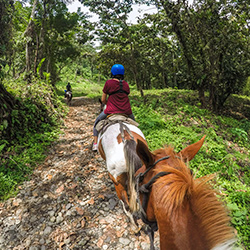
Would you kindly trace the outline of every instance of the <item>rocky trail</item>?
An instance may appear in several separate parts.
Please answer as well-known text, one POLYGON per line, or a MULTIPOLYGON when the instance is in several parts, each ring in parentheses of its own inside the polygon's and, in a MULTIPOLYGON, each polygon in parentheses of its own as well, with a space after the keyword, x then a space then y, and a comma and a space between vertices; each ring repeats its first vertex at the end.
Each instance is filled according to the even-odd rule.
MULTIPOLYGON (((120 250, 148 250, 150 246, 148 236, 143 232, 139 235, 135 235, 118 199, 112 182, 109 178, 104 162, 99 154, 91 151, 92 141, 92 127, 100 106, 93 99, 83 98, 73 98, 69 113, 64 122, 63 132, 58 140, 50 147, 48 155, 45 161, 37 167, 29 180, 19 187, 20 191, 17 196, 0 204, 0 250, 65 250, 72 249, 97 250, 101 249, 120 250)), ((159 246, 159 238, 156 233, 155 245, 159 246)))

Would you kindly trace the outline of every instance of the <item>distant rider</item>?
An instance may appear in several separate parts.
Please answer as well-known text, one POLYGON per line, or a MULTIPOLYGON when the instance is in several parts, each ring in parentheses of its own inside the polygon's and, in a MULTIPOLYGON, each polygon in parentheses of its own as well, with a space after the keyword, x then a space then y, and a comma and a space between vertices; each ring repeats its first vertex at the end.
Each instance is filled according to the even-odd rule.
POLYGON ((65 92, 65 97, 66 99, 67 92, 72 92, 72 88, 69 82, 68 83, 66 87, 66 90, 64 90, 65 92))

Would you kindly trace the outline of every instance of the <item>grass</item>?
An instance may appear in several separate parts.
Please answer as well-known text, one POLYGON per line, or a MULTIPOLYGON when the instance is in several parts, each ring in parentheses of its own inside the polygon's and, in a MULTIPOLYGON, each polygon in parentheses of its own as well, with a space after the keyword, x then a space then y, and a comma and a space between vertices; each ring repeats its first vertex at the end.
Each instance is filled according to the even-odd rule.
MULTIPOLYGON (((94 98, 101 95, 102 91, 102 87, 100 84, 96 84, 95 82, 87 80, 81 77, 79 77, 73 81, 70 81, 70 83, 72 87, 72 91, 73 97, 77 97, 84 96, 91 98, 94 98)), ((66 88, 67 82, 68 81, 61 81, 56 84, 57 93, 61 101, 64 97, 64 89, 66 88)))
POLYGON ((53 141, 57 139, 60 131, 59 128, 61 119, 65 113, 65 109, 59 101, 53 89, 47 84, 39 80, 36 81, 29 85, 21 80, 12 81, 10 78, 5 85, 8 91, 19 100, 19 104, 14 107, 13 109, 8 111, 11 119, 5 120, 0 125, 0 132, 1 136, 0 141, 0 199, 4 200, 15 195, 18 191, 18 187, 21 183, 29 178, 33 170, 39 163, 43 161, 46 156, 46 151, 53 141))

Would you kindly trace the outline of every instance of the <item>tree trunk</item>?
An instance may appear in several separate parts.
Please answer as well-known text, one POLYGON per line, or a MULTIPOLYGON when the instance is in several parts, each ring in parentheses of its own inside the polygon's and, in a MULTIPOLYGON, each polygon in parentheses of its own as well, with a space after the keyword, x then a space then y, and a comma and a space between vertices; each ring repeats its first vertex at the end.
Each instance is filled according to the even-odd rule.
MULTIPOLYGON (((40 43, 39 47, 38 64, 40 63, 42 59, 46 57, 45 54, 45 43, 46 25, 46 18, 47 14, 46 1, 44 1, 43 4, 43 16, 41 26, 39 38, 40 43)), ((39 70, 39 74, 40 78, 43 78, 43 74, 45 62, 44 62, 42 66, 41 66, 39 70)))
POLYGON ((30 48, 30 44, 27 40, 26 45, 26 72, 29 73, 31 68, 30 57, 30 50, 29 46, 30 48))
POLYGON ((201 104, 201 107, 204 108, 205 106, 205 99, 204 90, 202 86, 201 85, 198 91, 199 91, 199 100, 201 104))
POLYGON ((34 62, 34 66, 33 70, 35 75, 37 74, 36 70, 38 65, 38 58, 39 44, 39 37, 36 33, 36 46, 35 55, 34 62))
POLYGON ((29 75, 29 73, 31 69, 31 50, 32 42, 31 44, 32 38, 32 37, 34 25, 35 12, 37 3, 37 0, 34 0, 31 15, 30 20, 26 29, 24 33, 24 36, 26 36, 26 71, 29 75))

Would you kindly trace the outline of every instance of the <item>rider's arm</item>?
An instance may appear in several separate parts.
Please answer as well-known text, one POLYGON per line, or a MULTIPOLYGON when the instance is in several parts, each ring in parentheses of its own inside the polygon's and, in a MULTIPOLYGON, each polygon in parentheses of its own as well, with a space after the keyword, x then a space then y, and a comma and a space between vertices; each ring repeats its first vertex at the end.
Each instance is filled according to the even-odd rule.
POLYGON ((102 96, 101 100, 103 104, 106 104, 107 102, 106 98, 107 100, 107 94, 103 93, 102 96))

